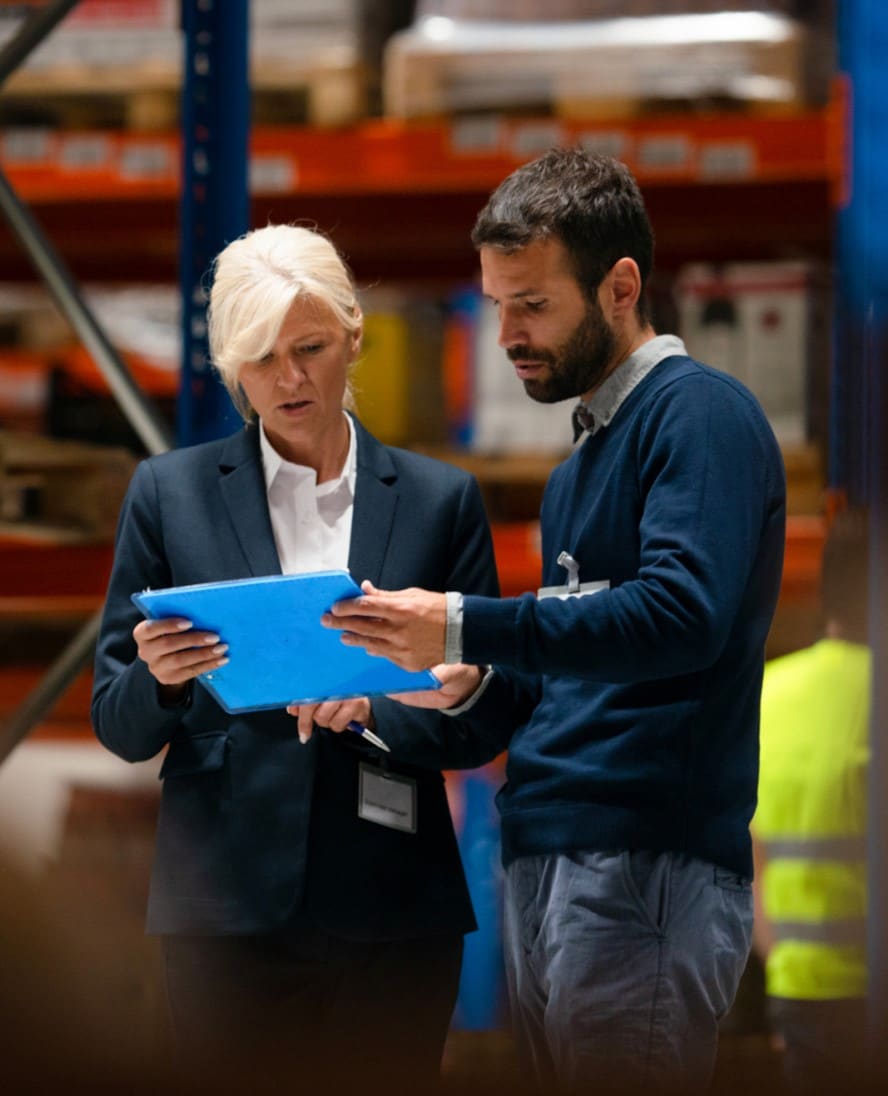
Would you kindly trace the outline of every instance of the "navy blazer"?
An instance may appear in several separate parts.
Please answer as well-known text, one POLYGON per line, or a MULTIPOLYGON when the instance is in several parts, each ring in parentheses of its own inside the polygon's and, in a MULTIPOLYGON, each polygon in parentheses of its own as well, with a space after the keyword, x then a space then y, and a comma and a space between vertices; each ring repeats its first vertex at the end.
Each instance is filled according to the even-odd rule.
MULTIPOLYGON (((142 617, 129 598, 137 590, 280 573, 267 502, 257 427, 249 426, 231 437, 144 460, 137 468, 120 514, 114 561, 96 656, 92 717, 97 736, 112 752, 129 761, 147 760, 169 746, 161 771, 163 786, 148 911, 149 933, 229 934, 269 932, 298 910, 308 911, 327 930, 348 938, 378 940, 466 932, 475 925, 439 767, 483 763, 498 749, 476 740, 453 741, 452 720, 380 698, 372 703, 380 735, 389 727, 419 749, 412 754, 439 768, 417 768, 386 758, 355 735, 316 731, 306 746, 298 741, 295 720, 283 710, 234 715, 226 713, 198 683, 185 703, 170 707, 160 704, 155 680, 137 654, 131 631, 142 617), (359 819, 357 812, 359 762, 410 773, 418 782, 417 834, 409 834, 359 819)), ((358 581, 369 579, 381 588, 419 587, 497 595, 498 587, 489 528, 476 481, 463 471, 419 455, 381 445, 357 423, 357 469, 349 570, 358 581)))

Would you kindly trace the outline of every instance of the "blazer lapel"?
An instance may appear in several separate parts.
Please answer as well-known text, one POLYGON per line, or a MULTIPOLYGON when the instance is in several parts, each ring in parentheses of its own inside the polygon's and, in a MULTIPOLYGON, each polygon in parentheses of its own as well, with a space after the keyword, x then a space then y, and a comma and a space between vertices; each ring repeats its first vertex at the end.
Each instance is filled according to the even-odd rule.
POLYGON ((387 449, 368 433, 357 420, 353 418, 357 438, 357 462, 355 494, 349 561, 349 571, 358 583, 366 579, 378 585, 390 541, 399 494, 397 487, 397 473, 387 449))
POLYGON ((219 484, 224 503, 251 576, 260 576, 281 573, 268 507, 266 488, 259 447, 258 428, 249 426, 230 437, 223 448, 219 463, 219 484))

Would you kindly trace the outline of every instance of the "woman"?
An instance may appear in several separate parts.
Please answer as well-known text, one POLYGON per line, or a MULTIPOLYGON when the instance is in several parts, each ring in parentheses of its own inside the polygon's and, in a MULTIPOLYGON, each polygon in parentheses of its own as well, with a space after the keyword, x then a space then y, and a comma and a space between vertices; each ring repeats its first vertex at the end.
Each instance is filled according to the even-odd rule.
MULTIPOLYGON (((226 661, 225 637, 194 630, 185 620, 142 621, 129 596, 138 590, 271 574, 346 568, 358 579, 395 589, 410 585, 497 594, 490 533, 475 480, 450 466, 380 444, 347 412, 349 370, 359 353, 363 320, 349 272, 328 239, 304 228, 277 224, 234 240, 217 258, 208 314, 211 357, 247 425, 231 437, 145 460, 137 469, 123 507, 96 662, 92 717, 99 740, 125 760, 145 760, 167 746, 147 931, 162 935, 173 1029, 187 1064, 226 1075, 238 1068, 256 1079, 322 1073, 325 1082, 353 1071, 369 1084, 401 1078, 428 1083, 436 1076, 459 979, 463 935, 474 923, 440 773, 398 764, 355 734, 333 734, 355 719, 384 736, 386 724, 409 722, 417 740, 448 736, 441 715, 412 711, 381 697, 328 703, 313 711, 315 722, 331 729, 310 733, 283 710, 229 716, 194 679, 226 661), (396 788, 415 806, 399 828, 363 818, 367 787, 396 788)), ((463 765, 487 760, 464 742, 463 765)))

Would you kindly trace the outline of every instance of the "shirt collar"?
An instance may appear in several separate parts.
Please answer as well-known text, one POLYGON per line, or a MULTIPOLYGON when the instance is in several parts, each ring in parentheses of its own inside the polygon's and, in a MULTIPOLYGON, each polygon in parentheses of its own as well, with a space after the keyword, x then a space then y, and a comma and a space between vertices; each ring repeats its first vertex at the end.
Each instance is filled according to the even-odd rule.
POLYGON ((595 420, 591 430, 593 434, 602 427, 609 425, 622 404, 638 384, 665 358, 677 355, 687 356, 686 346, 679 337, 672 335, 659 335, 645 342, 610 374, 587 402, 580 401, 595 420))
MULTIPOLYGON (((287 461, 276 451, 267 437, 264 427, 260 419, 260 448, 267 492, 269 492, 279 474, 297 478, 311 478, 316 486, 316 473, 313 469, 287 461)), ((349 431, 349 445, 343 468, 339 477, 320 485, 319 490, 326 494, 337 490, 345 483, 354 495, 357 457, 356 432, 350 415, 343 412, 349 431)))

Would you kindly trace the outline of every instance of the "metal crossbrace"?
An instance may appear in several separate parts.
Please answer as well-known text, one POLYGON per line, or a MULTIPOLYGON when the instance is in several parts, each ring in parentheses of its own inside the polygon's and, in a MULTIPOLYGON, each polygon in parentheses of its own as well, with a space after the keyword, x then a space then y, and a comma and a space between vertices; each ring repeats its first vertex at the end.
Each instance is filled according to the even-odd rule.
MULTIPOLYGON (((84 301, 71 274, 7 179, 0 169, 0 210, 51 293, 60 311, 71 324, 106 379, 113 395, 148 451, 153 454, 167 451, 173 444, 171 433, 157 409, 141 390, 94 315, 84 301)), ((0 732, 0 765, 50 710, 92 657, 102 614, 97 613, 78 631, 41 680, 7 721, 0 732)), ((55 0, 27 17, 15 37, 0 51, 0 85, 14 71, 76 4, 79 0, 55 0)))

